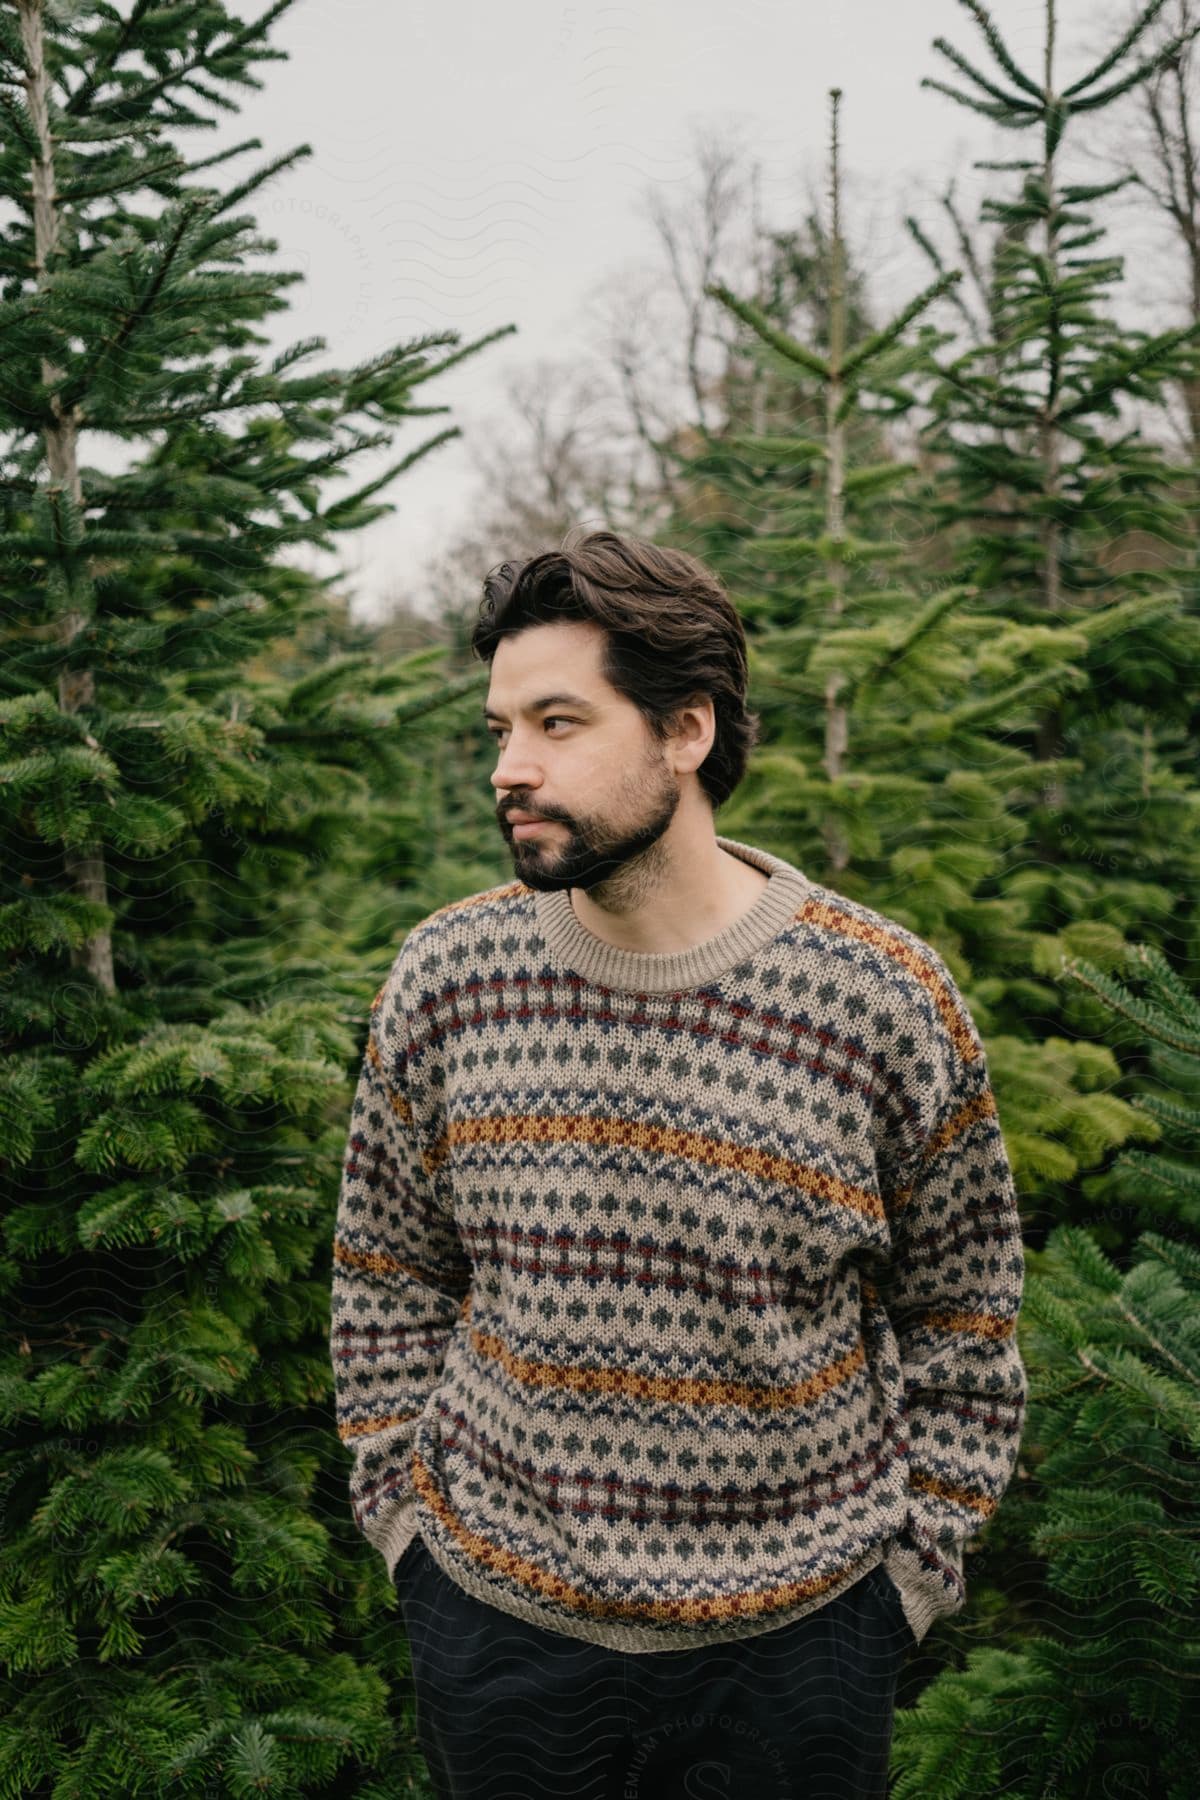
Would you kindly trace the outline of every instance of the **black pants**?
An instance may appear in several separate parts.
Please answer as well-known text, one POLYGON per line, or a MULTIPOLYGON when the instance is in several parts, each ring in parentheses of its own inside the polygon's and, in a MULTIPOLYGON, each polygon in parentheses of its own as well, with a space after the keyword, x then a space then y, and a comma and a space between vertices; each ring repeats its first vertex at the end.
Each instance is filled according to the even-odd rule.
POLYGON ((409 1639, 415 1691, 417 1737, 439 1800, 732 1800, 885 1800, 898 1673, 914 1642, 896 1587, 881 1565, 825 1605, 777 1630, 726 1644, 633 1655, 586 1643, 521 1621, 464 1593, 440 1569, 418 1536, 397 1565, 395 1578, 409 1639))

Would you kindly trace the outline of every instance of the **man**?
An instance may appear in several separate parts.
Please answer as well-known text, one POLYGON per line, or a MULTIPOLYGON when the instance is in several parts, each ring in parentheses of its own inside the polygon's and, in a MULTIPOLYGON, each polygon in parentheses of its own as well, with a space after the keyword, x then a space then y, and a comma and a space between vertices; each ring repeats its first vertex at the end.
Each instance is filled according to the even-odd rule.
POLYGON ((993 1514, 1015 1467, 1027 1390, 1014 1330, 1024 1283, 1019 1215, 979 1034, 943 959, 911 931, 811 880, 787 859, 715 833, 714 813, 741 780, 759 723, 746 709, 746 642, 718 578, 691 556, 599 531, 489 577, 472 645, 492 669, 484 716, 498 755, 490 781, 516 878, 441 908, 412 928, 376 998, 350 1129, 336 1234, 332 1337, 339 1433, 355 1455, 350 1490, 357 1522, 395 1577, 412 1649, 419 1740, 441 1794, 463 1796, 884 1795, 898 1668, 935 1620, 964 1606, 963 1545, 993 1514))

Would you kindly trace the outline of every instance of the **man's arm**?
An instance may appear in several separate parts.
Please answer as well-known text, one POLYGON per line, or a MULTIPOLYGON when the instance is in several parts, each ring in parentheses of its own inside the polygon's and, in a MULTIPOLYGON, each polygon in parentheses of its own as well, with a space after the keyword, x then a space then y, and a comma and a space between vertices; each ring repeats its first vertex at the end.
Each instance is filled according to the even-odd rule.
POLYGON ((944 1097, 902 1186, 889 1197, 894 1249, 885 1300, 900 1349, 905 1391, 903 1438, 908 1447, 908 1512, 904 1529, 887 1550, 886 1565, 902 1594, 906 1616, 918 1643, 935 1620, 964 1606, 963 1545, 992 1517, 1016 1467, 1028 1385, 1016 1340, 1016 1320, 1023 1294, 1024 1258, 1017 1198, 979 1035, 943 964, 939 1058, 945 1079, 934 1084, 944 1097))
POLYGON ((471 1270, 450 1216, 437 1198, 414 1117, 409 1078, 410 1026, 399 996, 398 961, 372 1004, 370 1028, 351 1114, 335 1227, 331 1305, 331 1354, 335 1375, 335 1406, 338 1434, 354 1455, 349 1485, 354 1521, 385 1558, 390 1574, 418 1528, 408 1465, 417 1422, 428 1397, 440 1380, 445 1349, 469 1287, 471 1270))

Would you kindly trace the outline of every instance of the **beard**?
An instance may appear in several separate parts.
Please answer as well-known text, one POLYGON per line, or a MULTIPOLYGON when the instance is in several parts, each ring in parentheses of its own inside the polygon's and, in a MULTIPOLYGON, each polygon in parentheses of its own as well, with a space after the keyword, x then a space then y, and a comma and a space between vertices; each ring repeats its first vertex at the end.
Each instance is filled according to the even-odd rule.
MULTIPOLYGON (((642 818, 634 827, 614 830, 575 820, 555 820, 560 828, 528 839, 515 839, 508 821, 501 819, 501 830, 509 844, 518 878, 527 886, 542 892, 577 888, 590 894, 600 904, 617 901, 622 910, 636 904, 642 891, 653 886, 662 866, 662 852, 655 849, 669 826, 681 801, 681 786, 663 769, 655 780, 639 789, 642 818)), ((537 811, 535 801, 524 804, 510 793, 503 805, 519 810, 537 811)), ((540 817, 553 820, 556 815, 539 813, 540 817)))

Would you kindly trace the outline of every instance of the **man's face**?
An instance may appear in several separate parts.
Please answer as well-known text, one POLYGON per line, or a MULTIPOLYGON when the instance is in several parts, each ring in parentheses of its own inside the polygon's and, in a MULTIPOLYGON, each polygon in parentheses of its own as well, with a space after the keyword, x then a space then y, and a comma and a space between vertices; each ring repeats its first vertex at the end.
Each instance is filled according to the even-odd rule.
POLYGON ((534 890, 594 889, 651 849, 665 833, 681 800, 680 784, 634 704, 611 687, 599 670, 605 634, 591 623, 576 621, 533 626, 500 642, 493 657, 485 723, 497 746, 498 761, 490 780, 496 792, 498 825, 512 853, 517 877, 534 890), (525 831, 507 817, 510 812, 533 814, 542 822, 525 831))

